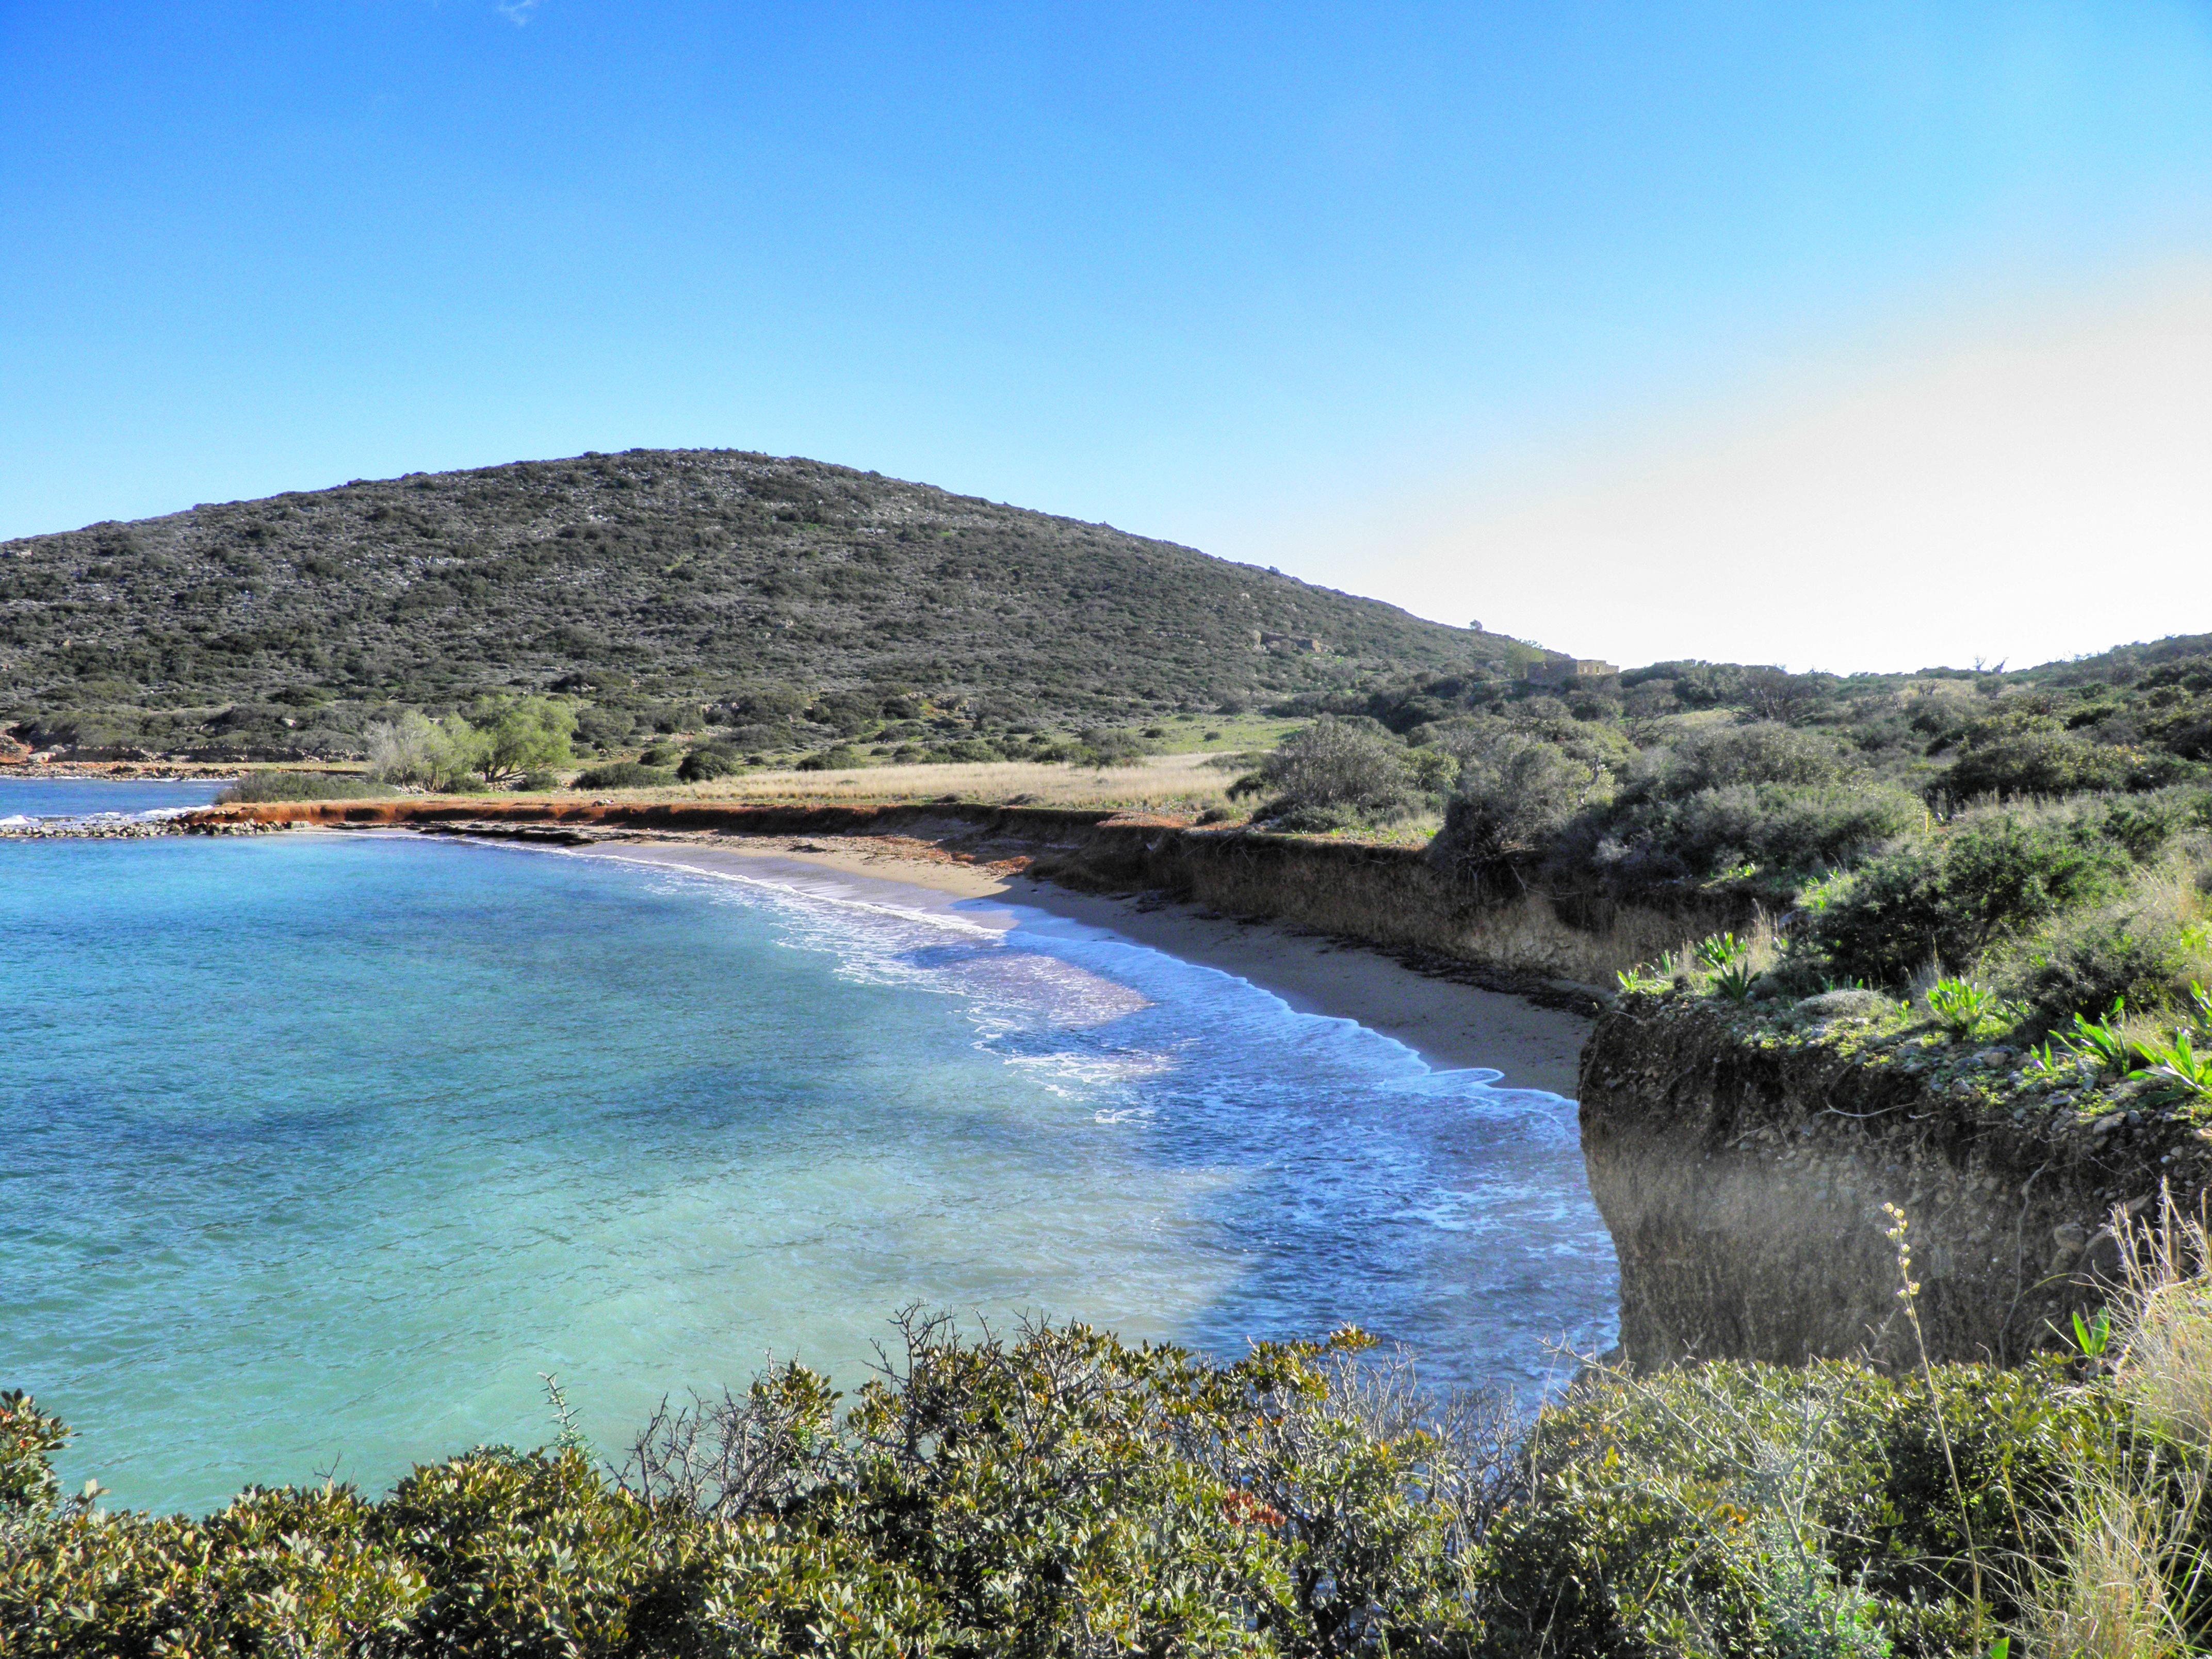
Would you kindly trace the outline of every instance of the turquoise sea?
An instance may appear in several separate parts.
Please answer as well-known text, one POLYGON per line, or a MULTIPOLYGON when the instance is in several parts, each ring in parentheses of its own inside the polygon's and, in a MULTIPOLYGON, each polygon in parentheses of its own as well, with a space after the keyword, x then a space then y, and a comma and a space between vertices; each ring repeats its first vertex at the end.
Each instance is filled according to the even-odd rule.
MULTIPOLYGON (((908 907, 794 876, 735 880, 596 857, 392 836, 293 836, 0 843, 0 1386, 27 1387, 81 1431, 63 1473, 98 1476, 123 1505, 205 1510, 245 1485, 337 1476, 379 1490, 411 1463, 482 1442, 549 1439, 540 1373, 557 1373, 597 1445, 612 1451, 663 1394, 741 1383, 770 1356, 799 1355, 854 1385, 890 1310, 914 1301, 1000 1320, 1036 1310, 1236 1355, 1248 1340, 1322 1332, 1346 1321, 1414 1349, 1431 1380, 1538 1389, 1561 1370, 1551 1344, 1611 1342, 1616 1267, 1584 1186, 1571 1103, 1470 1071, 1435 1072, 1405 1046, 1346 1022, 1301 1014, 1248 982, 1037 911, 990 904, 908 907)), ((0 818, 22 810, 20 784, 0 783, 0 818)))

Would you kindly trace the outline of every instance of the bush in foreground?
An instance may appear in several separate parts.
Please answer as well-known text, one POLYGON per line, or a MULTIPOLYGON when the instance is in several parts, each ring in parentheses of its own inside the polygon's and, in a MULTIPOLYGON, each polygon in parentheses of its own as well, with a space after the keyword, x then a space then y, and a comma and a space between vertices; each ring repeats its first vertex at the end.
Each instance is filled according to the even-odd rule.
POLYGON ((787 1364, 737 1395, 662 1408, 617 1470, 597 1468, 573 1430, 534 1453, 491 1447, 416 1470, 380 1501, 341 1486, 248 1492, 204 1521, 106 1512, 61 1492, 47 1461, 67 1431, 21 1395, 0 1395, 0 1651, 10 1654, 683 1655, 1757 1655, 1984 1657, 2002 1634, 2039 1653, 2180 1653, 2205 1637, 2203 1490, 2212 1443, 2212 1307, 2198 1235, 2171 1231, 2081 1357, 2014 1371, 1952 1365, 1893 1376, 1843 1362, 1796 1369, 1721 1363, 1640 1377, 1592 1374, 1524 1432, 1495 1404, 1428 1400, 1402 1367, 1358 1356, 1365 1338, 1259 1347, 1241 1364, 1212 1367, 1171 1347, 1131 1347, 1078 1324, 965 1341, 943 1318, 903 1316, 893 1359, 844 1412, 824 1377, 787 1364), (2084 1638, 2097 1620, 2130 1639, 2124 1650, 2084 1638))
POLYGON ((1495 1492, 1494 1436, 1425 1431, 1405 1379, 1342 1363, 1361 1339, 1259 1349, 1240 1366, 1213 1369, 1173 1348, 1131 1348, 1079 1325, 963 1342, 943 1320, 908 1317, 902 1358, 841 1419, 825 1379, 793 1365, 763 1376, 746 1394, 661 1414, 611 1480, 574 1444, 526 1453, 491 1448, 416 1470, 379 1503, 343 1487, 249 1492, 204 1522, 107 1513, 59 1496, 45 1461, 64 1431, 21 1395, 0 1401, 0 1650, 12 1654, 282 1652, 490 1654, 1338 1652, 1464 1649, 1475 1635, 1468 1577, 1495 1492))

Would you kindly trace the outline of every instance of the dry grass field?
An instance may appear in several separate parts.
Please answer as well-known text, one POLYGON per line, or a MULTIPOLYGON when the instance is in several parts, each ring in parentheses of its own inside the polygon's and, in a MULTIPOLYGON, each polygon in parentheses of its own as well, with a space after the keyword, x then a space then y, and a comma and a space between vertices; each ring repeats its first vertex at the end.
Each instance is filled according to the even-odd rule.
POLYGON ((1238 774, 1212 765, 1205 754, 1193 753, 1146 757, 1131 764, 1097 769, 1028 762, 883 765, 842 771, 763 771, 688 787, 610 793, 610 798, 678 799, 696 802, 814 801, 860 803, 928 802, 952 797, 963 801, 1078 808, 1121 807, 1193 818, 1209 810, 1243 812, 1225 792, 1238 774))

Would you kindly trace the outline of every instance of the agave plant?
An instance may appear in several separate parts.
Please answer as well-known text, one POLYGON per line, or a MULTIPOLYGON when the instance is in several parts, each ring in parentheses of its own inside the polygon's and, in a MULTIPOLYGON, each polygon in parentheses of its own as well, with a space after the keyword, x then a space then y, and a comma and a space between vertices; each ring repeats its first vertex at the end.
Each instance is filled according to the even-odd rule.
POLYGON ((1758 975, 1747 957, 1739 957, 1714 972, 1711 980, 1711 988, 1718 994, 1738 1003, 1747 1001, 1758 975))
POLYGON ((2103 1021, 2092 1021, 2077 1012, 2074 1017, 2074 1031, 2070 1038, 2060 1039, 2065 1048, 2072 1054, 2102 1071, 2124 1074, 2130 1071, 2134 1046, 2120 1029, 2124 1016, 2125 998, 2116 999, 2111 1012, 2103 1021))
POLYGON ((1927 994, 1927 1004, 1935 1018, 1955 1036, 1966 1040, 2016 1024, 2026 1011, 2018 1005, 2003 1000, 1992 990, 1962 978, 1940 978, 1927 994))
POLYGON ((2148 1064, 2130 1075, 2156 1079, 2166 1085, 2169 1094, 2180 1098, 2212 1102, 2212 1048, 2198 1054, 2187 1030, 2177 1030, 2170 1041, 2151 1038, 2136 1040, 2134 1049, 2148 1064))
POLYGON ((1731 931, 1706 937, 1694 946, 1693 954, 1698 963, 1709 972, 1717 974, 1727 969, 1747 956, 1749 948, 1731 931))

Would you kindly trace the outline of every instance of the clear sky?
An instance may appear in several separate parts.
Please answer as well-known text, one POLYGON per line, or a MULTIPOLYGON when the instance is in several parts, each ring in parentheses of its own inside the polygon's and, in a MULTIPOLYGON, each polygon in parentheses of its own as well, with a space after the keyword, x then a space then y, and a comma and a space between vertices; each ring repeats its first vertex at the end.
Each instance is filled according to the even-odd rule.
POLYGON ((638 446, 726 446, 809 455, 1122 526, 1617 661, 1688 654, 1839 667, 2042 659, 2212 623, 2212 5, 2142 3, 1854 5, 738 5, 602 0, 380 0, 177 5, 0 2, 0 537, 368 477, 638 446))

